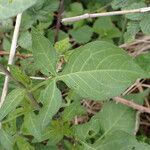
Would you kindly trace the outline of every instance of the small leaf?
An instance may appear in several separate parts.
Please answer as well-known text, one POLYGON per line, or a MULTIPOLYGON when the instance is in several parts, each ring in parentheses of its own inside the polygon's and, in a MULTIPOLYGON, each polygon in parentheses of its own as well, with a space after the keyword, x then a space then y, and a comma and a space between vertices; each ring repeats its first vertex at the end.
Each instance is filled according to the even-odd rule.
POLYGON ((40 120, 40 123, 43 130, 48 124, 51 120, 52 118, 57 112, 60 108, 61 107, 62 99, 61 93, 57 87, 56 85, 56 81, 54 80, 50 82, 50 83, 44 91, 43 94, 43 106, 39 112, 38 116, 40 120))
POLYGON ((116 96, 120 94, 128 87, 134 83, 137 78, 141 78, 145 76, 145 72, 134 62, 132 58, 127 55, 123 50, 109 43, 100 41, 95 41, 97 42, 92 42, 76 49, 74 51, 70 57, 68 63, 62 73, 58 79, 63 80, 70 88, 74 89, 76 93, 85 98, 87 98, 95 100, 105 100, 112 97, 116 96))
POLYGON ((56 70, 57 57, 56 52, 52 45, 47 38, 46 38, 37 31, 37 30, 33 28, 32 31, 32 44, 33 54, 35 61, 39 67, 41 69, 42 73, 46 74, 48 77, 50 72, 53 75, 57 75, 56 70))
POLYGON ((85 107, 81 106, 80 101, 74 101, 74 102, 70 104, 70 106, 65 107, 65 109, 62 116, 64 122, 65 121, 71 121, 71 119, 74 119, 72 118, 78 115, 80 116, 84 114, 85 113, 86 113, 85 107))
POLYGON ((19 38, 18 41, 19 46, 20 46, 25 49, 30 50, 31 50, 32 46, 32 41, 31 34, 27 31, 28 32, 23 32, 21 33, 19 38))
POLYGON ((86 43, 91 39, 93 32, 92 28, 86 25, 82 27, 75 30, 72 30, 69 32, 73 38, 74 38, 76 42, 81 43, 86 43))
POLYGON ((37 0, 14 0, 11 2, 8 0, 0 0, 0 20, 7 19, 16 15, 19 13, 20 13, 32 6, 32 5, 36 3, 37 0))
POLYGON ((13 150, 13 137, 7 133, 2 129, 0 129, 0 145, 2 145, 2 147, 6 150, 13 150))
POLYGON ((119 37, 121 34, 118 28, 116 27, 115 26, 112 22, 110 17, 104 17, 97 19, 94 24, 93 27, 94 31, 100 35, 100 37, 104 37, 111 38, 119 37))
POLYGON ((69 38, 66 38, 62 40, 55 43, 55 48, 57 51, 57 52, 62 54, 63 53, 64 53, 71 48, 71 44, 69 42, 69 38))
POLYGON ((69 136, 71 134, 71 130, 70 125, 69 123, 65 123, 61 120, 55 120, 57 121, 52 121, 49 127, 45 128, 45 130, 44 130, 42 135, 41 140, 42 141, 49 139, 48 145, 56 145, 59 141, 63 139, 64 136, 69 136))
POLYGON ((21 83, 26 87, 30 87, 32 82, 31 81, 31 80, 23 71, 19 69, 19 67, 11 65, 9 65, 10 70, 11 74, 12 75, 14 79, 21 83))
POLYGON ((25 90, 23 89, 16 89, 12 91, 11 91, 6 98, 6 99, 3 104, 1 108, 0 109, 0 121, 10 112, 16 108, 24 98, 25 94, 25 90))

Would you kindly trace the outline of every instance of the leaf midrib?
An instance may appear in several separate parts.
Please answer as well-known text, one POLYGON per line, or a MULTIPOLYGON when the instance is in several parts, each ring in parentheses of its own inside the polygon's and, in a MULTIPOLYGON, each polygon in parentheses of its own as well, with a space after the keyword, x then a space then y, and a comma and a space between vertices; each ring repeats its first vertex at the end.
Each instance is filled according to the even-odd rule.
POLYGON ((102 69, 100 70, 94 70, 80 71, 74 72, 63 74, 57 77, 59 79, 61 79, 67 76, 75 75, 76 74, 80 74, 93 73, 107 72, 124 72, 136 74, 142 75, 144 74, 134 71, 127 70, 115 69, 102 69))

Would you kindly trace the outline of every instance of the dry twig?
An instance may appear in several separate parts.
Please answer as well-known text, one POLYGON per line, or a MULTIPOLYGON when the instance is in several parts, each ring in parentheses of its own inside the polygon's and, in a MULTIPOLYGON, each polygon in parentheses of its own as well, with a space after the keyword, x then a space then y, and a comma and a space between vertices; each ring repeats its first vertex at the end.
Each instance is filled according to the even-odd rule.
MULTIPOLYGON (((22 14, 18 14, 16 19, 16 23, 13 36, 12 43, 11 47, 10 52, 8 63, 8 64, 12 64, 15 56, 16 51, 17 41, 19 33, 19 29, 20 27, 22 14)), ((9 76, 6 75, 3 88, 2 93, 1 99, 0 102, 0 107, 1 107, 4 101, 7 94, 8 88, 9 76)), ((9 68, 8 69, 9 71, 9 68)))
POLYGON ((66 18, 62 19, 62 22, 72 22, 79 21, 85 19, 92 18, 101 17, 108 16, 121 15, 125 14, 138 13, 142 13, 150 11, 150 7, 143 7, 145 8, 135 9, 129 10, 115 11, 111 12, 97 13, 90 14, 88 13, 78 16, 66 18))
POLYGON ((114 100, 118 103, 120 103, 127 106, 139 111, 142 113, 145 113, 143 112, 148 113, 150 114, 150 109, 148 108, 135 103, 132 101, 130 101, 120 97, 115 97, 114 100))

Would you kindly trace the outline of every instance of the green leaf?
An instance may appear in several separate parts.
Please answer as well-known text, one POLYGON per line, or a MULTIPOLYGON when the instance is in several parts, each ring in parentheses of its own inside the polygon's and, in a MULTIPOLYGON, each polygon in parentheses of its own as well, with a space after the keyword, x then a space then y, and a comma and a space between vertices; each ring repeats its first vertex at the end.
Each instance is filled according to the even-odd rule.
POLYGON ((135 40, 135 38, 136 34, 140 31, 140 27, 139 22, 134 21, 130 21, 127 25, 127 30, 124 34, 124 38, 125 42, 130 42, 134 40, 135 40))
POLYGON ((134 136, 129 134, 125 132, 120 130, 121 131, 117 130, 119 131, 113 132, 110 134, 105 138, 99 141, 99 140, 93 145, 92 146, 93 150, 142 150, 138 148, 140 147, 141 148, 146 148, 143 150, 148 150, 150 147, 148 144, 142 143, 138 143, 135 137, 134 136))
POLYGON ((40 141, 43 141, 49 139, 48 145, 56 145, 59 141, 63 139, 64 136, 69 136, 71 133, 70 125, 69 123, 65 123, 61 120, 55 120, 57 121, 52 121, 49 127, 44 130, 40 141))
POLYGON ((24 11, 30 7, 34 4, 35 4, 37 0, 14 0, 11 2, 8 0, 1 0, 0 3, 0 20, 6 19, 14 16, 18 14, 19 13, 23 12, 24 11))
POLYGON ((25 49, 30 50, 31 50, 32 46, 32 39, 31 34, 27 31, 25 32, 23 32, 21 33, 19 38, 18 41, 19 46, 20 46, 25 49))
POLYGON ((97 19, 94 24, 93 27, 94 31, 100 35, 101 37, 105 37, 110 38, 119 37, 121 34, 118 28, 116 27, 115 26, 112 22, 110 17, 104 17, 97 19))
POLYGON ((1 108, 0 109, 0 121, 10 112, 16 108, 24 98, 25 94, 25 90, 23 89, 18 89, 18 88, 14 90, 9 93, 4 102, 1 108))
POLYGON ((146 71, 150 78, 150 52, 148 53, 142 54, 136 57, 135 59, 136 61, 139 65, 140 67, 141 65, 141 69, 142 68, 146 71))
POLYGON ((11 45, 11 43, 8 38, 4 37, 3 42, 2 46, 3 44, 3 49, 6 51, 10 51, 11 45))
POLYGON ((99 124, 102 130, 103 130, 103 134, 102 137, 103 137, 112 132, 116 130, 121 130, 126 132, 130 134, 132 134, 134 133, 135 123, 135 118, 136 112, 130 108, 121 104, 117 104, 112 102, 105 103, 101 111, 97 114, 96 115, 95 117, 98 121, 99 119, 99 124))
POLYGON ((39 141, 41 140, 42 135, 40 121, 38 119, 37 115, 34 114, 34 112, 30 112, 25 115, 23 124, 21 129, 24 134, 27 135, 33 135, 35 138, 36 139, 39 141))
POLYGON ((57 75, 56 70, 57 57, 56 52, 52 45, 47 38, 46 38, 37 31, 37 30, 33 28, 32 31, 32 44, 33 54, 35 61, 39 67, 41 69, 42 73, 46 74, 48 77, 50 72, 53 75, 57 75))
POLYGON ((150 25, 149 27, 150 21, 150 14, 148 13, 149 14, 145 14, 142 20, 141 19, 140 25, 142 32, 147 35, 150 35, 150 25))
POLYGON ((60 53, 63 54, 64 53, 71 48, 71 45, 69 41, 69 38, 66 38, 62 40, 55 43, 55 48, 59 54, 60 53))
POLYGON ((75 125, 74 127, 75 133, 75 137, 80 140, 84 141, 88 139, 88 138, 92 138, 93 137, 99 132, 100 128, 99 124, 97 119, 93 118, 88 122, 80 125, 75 125))
POLYGON ((70 88, 74 89, 76 93, 85 98, 87 98, 97 100, 105 100, 112 97, 116 96, 120 94, 128 87, 132 84, 133 84, 136 79, 146 75, 145 74, 137 64, 121 49, 109 43, 100 41, 95 41, 97 42, 92 42, 82 47, 80 47, 75 50, 74 51, 70 57, 69 61, 61 75, 58 79, 63 80, 70 88))
POLYGON ((51 120, 53 116, 57 113, 61 106, 62 102, 62 98, 61 93, 57 87, 56 85, 56 81, 55 80, 51 81, 43 93, 43 106, 39 112, 38 116, 40 120, 40 123, 43 130, 48 124, 51 120))
POLYGON ((78 2, 73 2, 75 3, 70 4, 70 7, 71 11, 77 15, 77 14, 81 14, 83 12, 83 8, 82 4, 78 2))
POLYGON ((11 74, 12 75, 14 79, 21 83, 26 87, 30 87, 32 83, 30 78, 21 70, 20 69, 19 67, 11 65, 9 65, 10 70, 11 74))
POLYGON ((115 9, 126 8, 124 7, 132 6, 134 2, 135 3, 141 1, 139 0, 113 0, 111 4, 112 8, 115 9))
MULTIPOLYGON (((141 20, 143 16, 143 13, 136 13, 134 14, 128 14, 124 15, 127 16, 125 17, 131 20, 141 20)), ((125 8, 127 10, 138 9, 139 8, 146 7, 146 4, 142 2, 138 2, 140 3, 134 3, 131 5, 125 8)))
POLYGON ((87 43, 89 40, 90 42, 90 40, 92 36, 93 32, 92 28, 86 25, 82 27, 75 30, 72 30, 69 32, 73 38, 74 38, 76 42, 81 43, 87 43))
POLYGON ((16 140, 17 146, 20 150, 22 149, 25 150, 35 150, 33 146, 31 146, 31 144, 27 141, 28 140, 20 136, 17 136, 15 140, 16 140))
POLYGON ((141 104, 139 105, 143 105, 145 101, 145 97, 148 96, 150 90, 148 89, 147 89, 144 91, 139 93, 135 93, 124 96, 126 100, 127 99, 133 101, 136 103, 141 104))
POLYGON ((84 114, 85 112, 86 114, 86 110, 85 107, 81 106, 80 101, 74 101, 74 102, 69 105, 70 106, 65 107, 65 109, 62 116, 64 122, 65 121, 71 121, 71 118, 72 120, 75 116, 79 115, 80 116, 84 114))
POLYGON ((6 150, 13 150, 13 137, 6 132, 2 129, 0 129, 0 145, 2 145, 2 147, 6 150))

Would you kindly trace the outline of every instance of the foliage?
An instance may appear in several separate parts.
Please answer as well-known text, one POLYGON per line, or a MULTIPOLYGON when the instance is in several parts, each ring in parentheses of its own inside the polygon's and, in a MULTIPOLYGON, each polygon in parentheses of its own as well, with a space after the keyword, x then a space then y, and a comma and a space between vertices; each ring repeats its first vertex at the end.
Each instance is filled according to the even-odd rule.
MULTIPOLYGON (((142 105, 149 92, 146 86, 142 93, 138 93, 137 90, 130 94, 123 95, 127 88, 131 86, 138 79, 144 79, 145 83, 149 83, 150 69, 150 53, 148 50, 134 58, 128 54, 131 51, 126 51, 122 48, 119 48, 120 44, 129 44, 134 41, 137 37, 144 36, 149 36, 150 32, 149 20, 150 14, 146 13, 142 14, 140 13, 109 17, 103 17, 78 21, 73 23, 61 23, 59 16, 61 12, 60 0, 10 0, 0 0, 0 36, 2 52, 9 53, 14 26, 14 16, 23 12, 21 25, 18 40, 17 53, 14 65, 7 65, 8 57, 3 54, 0 58, 0 62, 5 68, 9 67, 10 74, 12 78, 9 84, 9 92, 0 110, 0 120, 2 124, 0 131, 0 149, 5 150, 56 150, 62 148, 68 150, 135 150, 150 150, 149 139, 146 135, 135 136, 135 131, 137 120, 137 111, 124 105, 115 103, 114 97, 121 95, 127 99, 131 99, 136 103, 142 105), (98 110, 89 112, 84 103, 91 101, 95 103, 99 106, 98 110), (35 80, 30 76, 39 76, 45 79, 44 81, 39 80, 35 80), (76 118, 82 121, 76 122, 76 118)), ((109 0, 105 1, 93 0, 82 1, 70 0, 64 0, 64 7, 63 18, 80 15, 88 12, 89 13, 132 9, 146 7, 150 1, 142 0, 109 0)), ((3 87, 4 77, 0 75, 0 94, 3 87)))

